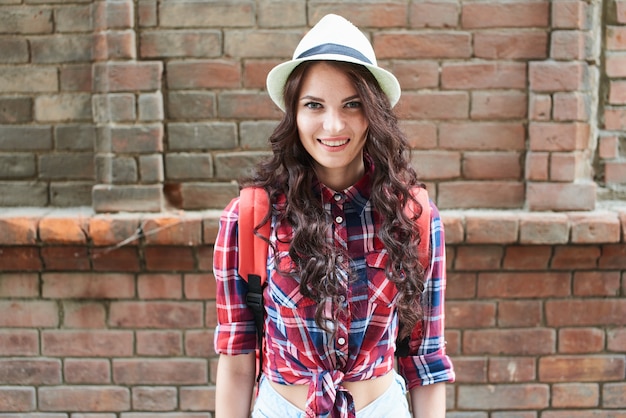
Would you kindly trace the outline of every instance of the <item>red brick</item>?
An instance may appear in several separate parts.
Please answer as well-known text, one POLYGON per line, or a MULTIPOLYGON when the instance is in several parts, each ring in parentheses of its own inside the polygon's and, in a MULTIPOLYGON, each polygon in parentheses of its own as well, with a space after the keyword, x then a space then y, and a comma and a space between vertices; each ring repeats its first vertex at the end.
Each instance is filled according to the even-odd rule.
POLYGON ((207 383, 207 360, 193 359, 113 359, 113 378, 115 383, 127 385, 190 385, 207 383))
POLYGON ((447 89, 521 89, 525 88, 527 83, 526 72, 526 63, 514 63, 503 62, 467 63, 457 63, 443 64, 441 72, 441 80, 442 88, 447 89))
POLYGON ((64 360, 64 375, 66 383, 71 384, 104 384, 111 383, 110 363, 108 359, 76 359, 70 358, 64 360))
POLYGON ((621 183, 626 183, 626 162, 622 161, 607 161, 605 163, 604 180, 608 183, 614 183, 612 184, 621 183))
POLYGON ((474 34, 474 52, 476 57, 488 59, 539 59, 548 57, 548 38, 547 33, 535 31, 508 31, 500 31, 478 32, 474 34))
POLYGON ((146 218, 142 224, 143 232, 147 244, 154 245, 183 245, 192 246, 201 243, 201 219, 194 219, 189 216, 185 216, 173 217, 160 215, 152 217, 146 218))
POLYGON ((531 91, 540 92, 545 92, 568 91, 585 90, 585 79, 587 71, 587 67, 583 64, 579 62, 529 62, 529 79, 531 91))
POLYGON ((106 328, 106 309, 104 301, 97 301, 93 302, 91 301, 79 302, 67 301, 63 303, 63 324, 65 328, 77 328, 100 329, 106 328))
POLYGON ((2 273, 0 276, 0 298, 8 298, 13 297, 17 298, 36 297, 39 295, 39 280, 38 275, 26 273, 2 273))
MULTIPOLYGON (((0 386, 0 410, 7 412, 21 412, 34 411, 36 408, 36 389, 32 387, 20 387, 0 386)), ((24 416, 20 414, 14 416, 15 418, 24 416)), ((9 418, 13 417, 11 414, 9 418)))
POLYGON ((395 2, 377 2, 345 1, 346 0, 331 4, 315 4, 318 2, 308 5, 309 11, 308 15, 311 22, 316 22, 328 13, 334 13, 344 16, 349 16, 350 21, 358 27, 378 28, 393 27, 404 27, 409 18, 406 4, 395 2))
POLYGON ((441 209, 465 209, 472 208, 495 209, 506 209, 521 208, 524 203, 524 186, 521 182, 505 181, 459 181, 455 182, 440 183, 438 193, 438 204, 441 209))
POLYGON ((179 356, 183 354, 182 345, 182 334, 177 331, 136 331, 136 338, 137 354, 143 356, 179 356))
POLYGON ((471 36, 469 33, 455 32, 422 33, 420 32, 409 33, 405 32, 382 32, 374 34, 373 39, 373 44, 379 59, 399 59, 434 58, 469 58, 471 55, 471 36))
POLYGON ((96 33, 94 36, 94 55, 93 59, 99 61, 109 61, 117 59, 132 59, 136 58, 136 48, 135 33, 129 30, 125 31, 107 32, 96 33))
MULTIPOLYGON (((200 246, 196 248, 197 253, 198 265, 198 270, 203 271, 212 272, 213 264, 213 247, 205 246, 200 246)), ((205 235, 206 238, 206 232, 205 235)))
POLYGON ((592 296, 618 296, 620 292, 620 287, 621 275, 619 271, 576 271, 574 274, 573 291, 575 296, 589 297, 592 296))
POLYGON ((240 2, 228 2, 206 3, 202 2, 196 3, 165 3, 159 5, 160 26, 169 27, 234 27, 249 26, 254 24, 255 12, 254 2, 246 1, 240 2))
POLYGON ((404 92, 408 90, 414 90, 428 88, 435 88, 439 86, 439 66, 436 62, 428 61, 403 60, 399 61, 394 60, 385 67, 397 77, 404 92))
POLYGON ((616 10, 616 22, 622 24, 626 24, 626 1, 622 0, 615 0, 614 2, 616 10))
POLYGON ((626 51, 626 27, 616 26, 608 26, 606 30, 606 49, 610 51, 626 51))
POLYGON ((489 273, 485 272, 478 275, 478 289, 477 296, 480 298, 538 298, 565 297, 570 295, 571 277, 570 273, 546 272, 505 272, 489 273))
POLYGON ((563 356, 543 357, 539 359, 539 379, 544 382, 601 382, 608 381, 623 380, 625 369, 625 360, 623 356, 617 356, 603 355, 591 356, 587 355, 581 356, 563 356))
POLYGON ((149 246, 144 248, 144 253, 146 266, 146 270, 151 271, 190 271, 194 269, 195 261, 193 254, 193 248, 188 247, 168 246, 149 246))
POLYGON ((596 267, 599 258, 601 254, 601 249, 597 246, 561 246, 555 247, 553 257, 551 264, 552 269, 570 270, 574 268, 583 269, 592 269, 596 267))
POLYGON ((129 298, 135 296, 134 279, 132 275, 125 274, 73 273, 46 273, 42 275, 43 286, 42 291, 43 297, 48 298, 66 299, 69 298, 102 298, 106 299, 129 298))
POLYGON ((137 245, 137 239, 131 240, 129 239, 135 237, 139 227, 139 219, 135 216, 103 214, 100 214, 90 217, 88 226, 89 236, 94 245, 99 246, 114 246, 124 243, 124 245, 137 245))
POLYGON ((547 181, 549 178, 549 164, 550 154, 546 152, 527 151, 526 155, 525 174, 525 179, 533 181, 547 181))
POLYGON ((616 105, 622 105, 626 104, 626 81, 609 81, 609 94, 608 103, 616 105))
POLYGON ((569 29, 584 29, 588 27, 587 10, 588 5, 583 1, 573 0, 571 1, 560 1, 552 3, 552 25, 554 28, 569 29))
POLYGON ((489 213, 481 214, 479 213, 475 215, 469 214, 466 217, 466 243, 492 244, 501 243, 513 243, 517 242, 518 234, 518 220, 515 215, 504 213, 499 214, 489 213))
POLYGON ((4 330, 0 330, 0 357, 19 356, 35 356, 39 354, 39 340, 38 331, 34 330, 6 329, 4 330))
POLYGON ((619 140, 617 136, 603 136, 598 138, 599 143, 598 146, 598 154, 601 159, 613 159, 618 157, 619 153, 619 140))
POLYGON ((572 229, 571 242, 579 244, 592 243, 605 243, 620 242, 621 235, 620 226, 620 221, 615 213, 607 211, 595 211, 588 214, 571 214, 570 218, 572 225, 572 229))
POLYGON ((596 184, 590 182, 580 183, 528 183, 526 191, 526 199, 528 207, 531 211, 548 211, 550 210, 561 211, 594 210, 596 202, 596 184))
POLYGON ((460 346, 461 348, 461 332, 457 330, 450 329, 446 329, 446 350, 449 355, 453 355, 458 356, 461 352, 460 346))
POLYGON ((444 212, 441 214, 443 225, 444 225, 446 244, 455 244, 464 242, 464 217, 458 214, 454 214, 450 212, 444 212))
POLYGON ((169 89, 210 88, 219 89, 226 88, 238 88, 241 84, 241 73, 240 66, 237 62, 220 60, 212 61, 184 60, 186 61, 175 61, 167 63, 167 81, 169 89))
POLYGON ((537 327, 541 326, 543 318, 541 301, 537 300, 503 300, 498 303, 497 321, 498 327, 537 327))
POLYGON ((91 266, 90 259, 88 252, 88 248, 77 246, 56 246, 54 247, 45 247, 41 248, 41 256, 43 260, 46 271, 63 271, 61 270, 83 271, 90 270, 91 266))
POLYGON ((249 92, 242 92, 230 91, 219 94, 218 99, 219 104, 218 111, 218 117, 223 118, 248 119, 266 119, 273 120, 278 119, 283 115, 279 109, 271 100, 268 95, 259 93, 249 92))
POLYGON ((31 245, 36 243, 37 239, 37 229, 38 219, 33 217, 19 217, 12 216, 8 217, 0 217, 0 245, 31 245))
POLYGON ((180 275, 156 274, 142 274, 138 278, 137 283, 138 295, 141 300, 157 299, 182 299, 182 279, 180 275))
POLYGON ((542 413, 542 418, 590 418, 590 413, 592 418, 626 418, 626 414, 624 413, 613 411, 604 411, 596 409, 576 410, 568 409, 570 410, 560 410, 546 411, 542 413))
MULTIPOLYGON (((121 154, 128 153, 149 154, 163 150, 163 137, 164 133, 162 124, 158 123, 156 124, 150 124, 126 126, 118 125, 111 128, 111 152, 121 154)), ((126 193, 133 192, 141 192, 137 185, 126 193)))
POLYGON ((176 388, 170 387, 134 387, 132 390, 132 394, 133 406, 135 410, 148 411, 171 411, 176 409, 178 396, 176 388))
POLYGON ((614 108, 610 109, 604 109, 604 128, 608 130, 619 130, 623 131, 626 130, 626 108, 614 108))
POLYGON ((435 123, 409 120, 404 120, 400 122, 400 124, 402 130, 406 135, 409 145, 412 149, 427 150, 431 150, 437 147, 437 127, 435 123))
POLYGON ((146 58, 177 57, 194 58, 219 57, 222 53, 222 37, 220 31, 214 30, 169 30, 147 31, 141 32, 139 42, 140 47, 139 56, 146 58))
POLYGON ((459 4, 451 2, 439 2, 431 1, 422 3, 411 3, 409 11, 409 16, 410 26, 416 28, 423 28, 427 27, 436 28, 457 27, 459 21, 460 9, 459 4))
POLYGON ((216 290, 216 285, 215 278, 212 274, 206 273, 208 274, 186 274, 184 278, 184 295, 186 299, 195 300, 206 300, 215 298, 216 290))
POLYGON ((22 385, 51 385, 61 383, 61 361, 58 359, 34 359, 11 358, 7 359, 0 359, 0 380, 3 384, 22 385))
POLYGON ((39 248, 27 246, 16 247, 0 246, 0 269, 3 271, 18 271, 22 272, 31 271, 37 271, 42 269, 42 262, 39 256, 39 248))
POLYGON ((534 383, 521 386, 512 384, 510 385, 466 385, 459 387, 457 396, 458 398, 458 407, 462 409, 478 410, 482 411, 497 410, 542 410, 548 407, 550 399, 550 389, 548 385, 534 383))
POLYGON ((215 328, 217 325, 217 310, 215 301, 207 301, 205 309, 205 327, 210 328, 215 328))
POLYGON ((282 62, 278 60, 245 60, 243 64, 243 73, 242 77, 243 81, 243 87, 263 89, 266 87, 266 79, 267 75, 272 68, 282 62))
POLYGON ((129 356, 133 354, 133 343, 134 341, 132 332, 128 331, 90 330, 54 330, 54 331, 42 331, 42 354, 50 356, 71 357, 110 357, 129 356))
POLYGON ((621 382, 619 383, 611 383, 603 385, 602 400, 602 406, 606 408, 622 408, 626 407, 626 383, 621 382))
POLYGON ((529 119, 535 121, 546 121, 551 119, 552 101, 552 96, 545 94, 537 94, 531 93, 529 96, 529 119))
POLYGON ((592 46, 593 40, 588 33, 580 31, 553 31, 551 34, 550 57, 557 60, 583 60, 588 56, 592 46))
POLYGON ((525 129, 522 123, 510 122, 462 122, 458 123, 444 123, 439 126, 440 146, 445 149, 457 149, 466 151, 470 150, 485 151, 489 150, 496 151, 506 151, 521 150, 525 149, 525 140, 526 134, 525 129))
POLYGON ((482 245, 480 246, 464 246, 457 249, 454 267, 455 271, 471 271, 492 270, 496 270, 499 268, 503 253, 502 247, 498 246, 490 246, 482 245))
POLYGON ((463 178, 475 180, 513 180, 520 179, 522 172, 520 153, 512 152, 468 152, 463 155, 462 171, 463 178))
POLYGON ((607 330, 607 347, 608 351, 613 352, 622 352, 626 351, 626 328, 615 328, 607 330))
POLYGON ((522 216, 520 220, 520 243, 525 244, 558 244, 567 243, 569 239, 569 220, 568 216, 564 214, 544 213, 527 213, 522 216))
POLYGON ((109 319, 109 325, 113 327, 128 328, 142 328, 173 329, 196 328, 202 326, 202 304, 199 302, 112 302, 110 306, 109 319))
POLYGON ((93 254, 92 258, 93 268, 96 271, 111 272, 109 271, 130 272, 137 272, 141 270, 141 262, 137 247, 109 247, 111 248, 97 249, 93 249, 93 254))
POLYGON ((94 29, 98 30, 119 29, 130 29, 133 25, 133 6, 132 2, 126 1, 120 1, 118 2, 112 2, 98 3, 94 5, 95 9, 93 13, 94 21, 94 29))
POLYGON ((553 385, 552 394, 552 406, 556 408, 589 408, 599 406, 599 385, 590 383, 589 384, 579 383, 565 383, 553 385))
POLYGON ((579 179, 584 179, 589 178, 588 157, 584 151, 575 151, 573 152, 553 152, 550 156, 550 180, 557 182, 573 182, 579 179))
POLYGON ((549 23, 549 6, 547 2, 543 1, 520 1, 509 3, 475 3, 463 4, 462 13, 462 27, 467 28, 528 27, 547 27, 549 23))
POLYGON ((463 353, 471 355, 499 354, 525 356, 542 355, 554 353, 556 349, 556 334, 553 330, 546 328, 517 328, 515 329, 502 329, 468 330, 464 331, 463 342, 463 353))
POLYGON ((622 326, 626 325, 626 300, 622 299, 610 298, 612 299, 556 300, 549 300, 545 302, 546 321, 548 326, 556 327, 571 326, 622 326))
POLYGON ((51 386, 39 388, 39 408, 46 411, 84 411, 95 412, 128 411, 131 407, 129 388, 113 386, 51 386))
POLYGON ((215 387, 180 387, 180 402, 182 410, 199 411, 203 411, 207 410, 211 411, 215 410, 215 387))
POLYGON ((106 62, 108 63, 96 65, 94 69, 94 87, 96 92, 149 91, 160 90, 162 81, 163 65, 161 62, 106 62))
POLYGON ((442 120, 459 119, 464 119, 468 117, 469 111, 469 97, 467 93, 461 92, 434 92, 418 93, 408 92, 403 95, 396 109, 397 114, 400 118, 413 119, 438 119, 442 120))
POLYGON ((566 93, 560 92, 554 94, 553 116, 555 121, 584 121, 588 120, 590 112, 589 105, 589 98, 584 94, 577 92, 572 93, 568 92, 566 93))
POLYGON ((419 177, 422 181, 440 179, 457 179, 461 174, 461 152, 437 151, 416 151, 411 154, 411 164, 415 169, 419 177))
POLYGON ((586 123, 565 123, 543 122, 532 122, 529 127, 530 148, 534 151, 565 151, 584 150, 588 146, 590 138, 590 126, 586 123))
POLYGON ((504 259, 502 265, 503 270, 547 270, 552 254, 552 247, 544 245, 520 246, 514 245, 512 246, 507 246, 505 250, 504 259))
POLYGON ((224 31, 224 55, 229 57, 246 58, 262 58, 291 57, 294 49, 302 36, 302 31, 276 30, 250 29, 240 29, 236 31, 224 31))
POLYGON ((626 77, 626 54, 620 53, 622 54, 612 53, 607 53, 605 60, 606 69, 605 71, 607 76, 616 78, 621 77, 626 77))
POLYGON ((474 120, 490 119, 525 119, 527 115, 528 103, 527 94, 516 92, 478 91, 472 92, 470 117, 474 120))
POLYGON ((214 342, 214 330, 190 330, 185 332, 185 353, 189 356, 194 357, 207 358, 215 355, 213 340, 214 342))
POLYGON ((536 380, 536 367, 534 358, 524 358, 509 357, 505 358, 489 358, 488 363, 489 372, 488 374, 490 382, 508 382, 512 383, 517 382, 530 382, 536 380))
POLYGON ((495 326, 496 320, 496 304, 492 302, 458 301, 449 301, 446 305, 446 325, 452 328, 460 328, 464 329, 471 328, 486 328, 495 326))
POLYGON ((605 342, 605 334, 603 330, 596 328, 563 328, 559 330, 559 338, 558 353, 569 354, 598 353, 603 351, 605 342))
POLYGON ((599 268, 604 269, 625 269, 626 263, 626 245, 620 244, 609 245, 611 244, 602 246, 602 254, 598 264, 599 268))
POLYGON ((456 357, 454 361, 456 376, 456 382, 461 383, 483 383, 487 382, 487 362, 485 358, 475 357, 456 357))
POLYGON ((22 328, 58 327, 59 322, 59 312, 57 304, 55 302, 36 300, 31 301, 9 300, 0 300, 0 327, 7 328, 14 328, 12 327, 22 328))

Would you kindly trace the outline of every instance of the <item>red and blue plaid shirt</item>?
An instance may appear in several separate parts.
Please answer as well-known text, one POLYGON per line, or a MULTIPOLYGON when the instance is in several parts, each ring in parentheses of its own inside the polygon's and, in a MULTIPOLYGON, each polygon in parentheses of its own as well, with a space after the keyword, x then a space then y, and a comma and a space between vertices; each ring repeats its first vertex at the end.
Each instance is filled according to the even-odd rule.
MULTIPOLYGON (((268 260, 268 283, 263 292, 266 310, 263 373, 272 381, 282 384, 306 384, 310 387, 305 416, 355 417, 353 398, 341 383, 345 381, 360 381, 382 376, 392 370, 398 325, 395 303, 397 290, 384 274, 388 254, 376 234, 378 221, 369 199, 371 187, 370 175, 366 174, 357 184, 338 194, 320 184, 323 203, 333 225, 331 238, 347 257, 353 277, 340 279, 344 286, 344 314, 340 315, 334 336, 322 330, 315 323, 316 302, 299 294, 299 281, 276 273, 271 248, 268 260)), ((237 233, 239 199, 235 198, 222 213, 214 254, 214 271, 217 282, 217 306, 218 324, 215 335, 215 352, 231 355, 250 353, 256 349, 256 330, 252 312, 246 305, 247 282, 238 276, 238 256, 237 233)), ((398 359, 398 369, 411 387, 455 380, 451 361, 445 351, 444 328, 445 258, 443 227, 437 209, 432 202, 430 247, 432 254, 422 298, 425 307, 421 342, 412 344, 419 347, 411 356, 398 359)), ((281 266, 289 266, 288 241, 292 227, 272 223, 272 241, 276 246, 281 266)))

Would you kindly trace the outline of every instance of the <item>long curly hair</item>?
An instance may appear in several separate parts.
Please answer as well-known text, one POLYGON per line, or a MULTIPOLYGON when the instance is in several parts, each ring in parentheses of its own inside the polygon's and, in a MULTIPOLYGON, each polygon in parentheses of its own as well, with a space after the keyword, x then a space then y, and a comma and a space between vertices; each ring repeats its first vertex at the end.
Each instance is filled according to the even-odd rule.
MULTIPOLYGON (((339 299, 341 287, 339 270, 346 267, 339 261, 338 251, 326 236, 331 225, 325 212, 319 194, 314 193, 316 178, 312 159, 299 140, 296 116, 301 86, 306 73, 317 62, 308 60, 295 68, 288 78, 284 91, 286 112, 269 139, 273 156, 258 165, 251 177, 242 181, 243 186, 253 185, 263 187, 269 194, 271 203, 276 203, 282 195, 284 200, 277 215, 279 223, 286 221, 294 228, 288 250, 295 270, 282 273, 299 279, 300 293, 317 301, 316 324, 329 332, 337 328, 328 323, 334 323, 341 306, 339 299), (331 300, 334 311, 329 315, 326 308, 331 300)), ((409 161, 410 148, 386 96, 371 72, 361 65, 342 62, 326 61, 347 75, 353 84, 363 104, 364 113, 369 125, 364 151, 373 161, 371 202, 381 221, 377 234, 388 253, 388 261, 385 271, 387 276, 396 286, 398 291, 397 306, 401 324, 400 337, 407 337, 422 315, 420 296, 424 288, 424 266, 420 265, 417 252, 419 240, 429 238, 419 236, 416 220, 420 213, 411 217, 403 210, 409 201, 413 199, 415 207, 421 208, 410 192, 412 188, 423 187, 409 161)))

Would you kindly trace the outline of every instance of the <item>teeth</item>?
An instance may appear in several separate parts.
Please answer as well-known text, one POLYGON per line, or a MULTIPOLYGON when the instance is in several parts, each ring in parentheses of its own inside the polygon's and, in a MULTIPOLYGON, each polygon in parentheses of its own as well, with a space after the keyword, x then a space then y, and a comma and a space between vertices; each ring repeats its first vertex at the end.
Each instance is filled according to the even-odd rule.
POLYGON ((320 141, 323 145, 333 147, 337 147, 341 146, 345 144, 350 140, 348 139, 347 139, 340 141, 329 141, 321 140, 320 138, 320 141))

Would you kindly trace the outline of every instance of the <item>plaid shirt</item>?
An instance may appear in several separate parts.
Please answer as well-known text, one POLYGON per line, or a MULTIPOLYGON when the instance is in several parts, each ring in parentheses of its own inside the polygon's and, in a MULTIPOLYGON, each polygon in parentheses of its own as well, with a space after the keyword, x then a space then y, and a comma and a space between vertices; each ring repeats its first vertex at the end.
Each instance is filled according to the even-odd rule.
MULTIPOLYGON (((306 406, 306 416, 356 417, 352 395, 341 384, 345 381, 360 381, 382 376, 392 370, 398 325, 395 303, 397 290, 384 274, 388 254, 375 233, 379 222, 369 200, 371 184, 370 176, 366 174, 357 184, 338 194, 320 184, 324 206, 333 225, 331 238, 347 257, 353 278, 344 273, 339 279, 344 285, 343 292, 344 309, 333 337, 319 328, 314 321, 316 302, 300 295, 298 281, 275 272, 271 246, 268 261, 268 283, 264 291, 265 310, 264 373, 272 381, 282 384, 309 384, 309 393, 306 406)), ((239 199, 235 198, 222 213, 214 254, 214 271, 217 282, 217 304, 218 324, 215 335, 215 352, 231 355, 249 353, 256 349, 256 331, 252 313, 246 305, 247 282, 237 275, 238 260, 237 229, 239 199)), ((399 359, 398 368, 411 387, 455 380, 450 358, 445 354, 444 325, 445 259, 443 228, 437 209, 431 202, 431 241, 432 257, 422 298, 426 303, 421 342, 416 341, 411 345, 418 348, 411 356, 399 359)), ((289 226, 272 223, 272 241, 276 246, 282 268, 289 267, 288 240, 292 230, 289 226)))

